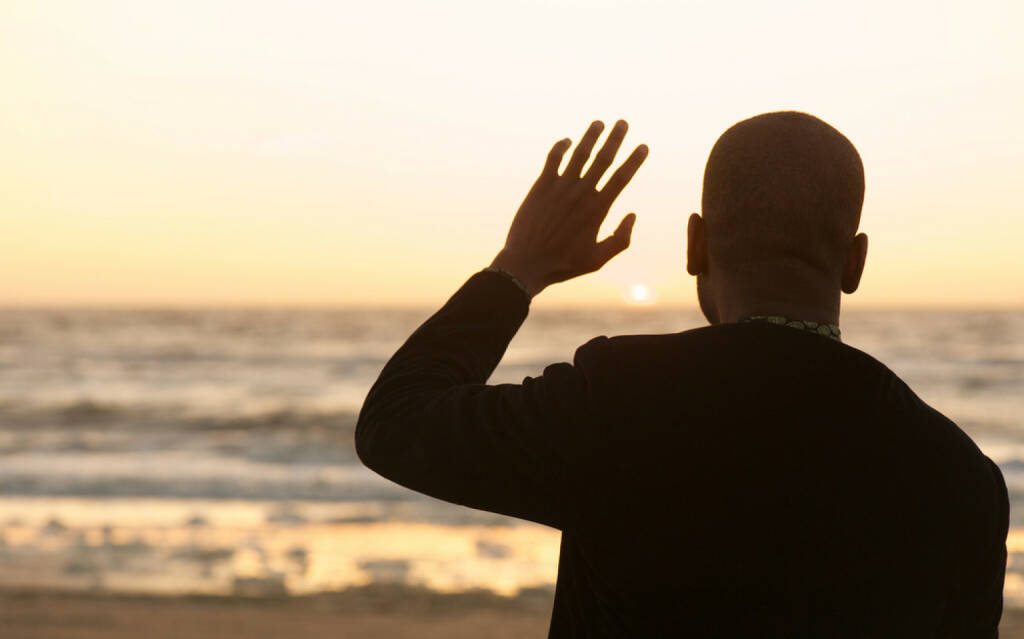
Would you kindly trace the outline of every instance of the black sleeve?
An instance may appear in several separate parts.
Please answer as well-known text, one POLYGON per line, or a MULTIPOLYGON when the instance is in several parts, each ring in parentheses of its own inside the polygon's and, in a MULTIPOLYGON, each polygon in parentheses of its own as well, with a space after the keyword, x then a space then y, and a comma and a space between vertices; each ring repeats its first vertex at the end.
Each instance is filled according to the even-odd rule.
POLYGON ((998 637, 998 628, 1003 609, 1003 594, 1008 553, 1006 543, 1009 526, 1009 499, 1006 484, 999 467, 988 458, 988 465, 992 473, 996 496, 995 501, 996 507, 995 530, 988 550, 983 559, 983 576, 979 583, 981 594, 979 610, 979 619, 982 623, 980 636, 998 637))
POLYGON ((977 525, 983 527, 985 538, 978 546, 978 551, 966 554, 969 560, 961 569, 954 600, 948 602, 949 609, 940 632, 941 637, 976 637, 980 639, 996 639, 999 635, 998 630, 1003 608, 1003 593, 1007 556, 1006 542, 1009 526, 1009 501, 1007 488, 1001 472, 996 464, 986 457, 986 467, 990 473, 992 493, 991 501, 983 498, 982 502, 995 507, 989 510, 990 516, 978 519, 977 525))
POLYGON ((390 359, 369 392, 359 415, 355 436, 357 453, 364 464, 379 474, 403 486, 446 501, 563 528, 568 516, 573 450, 589 421, 588 380, 580 359, 587 346, 578 349, 574 365, 559 363, 546 367, 542 376, 525 378, 522 384, 485 385, 528 312, 528 300, 512 281, 497 273, 477 272, 438 311, 419 327, 390 359))

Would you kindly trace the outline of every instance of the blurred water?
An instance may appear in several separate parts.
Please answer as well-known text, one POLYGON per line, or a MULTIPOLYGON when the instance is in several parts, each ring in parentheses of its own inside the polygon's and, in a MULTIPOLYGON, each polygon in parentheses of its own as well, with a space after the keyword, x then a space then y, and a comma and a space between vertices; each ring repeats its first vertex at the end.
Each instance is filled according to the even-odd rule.
MULTIPOLYGON (((386 359, 433 310, 192 311, 0 310, 0 527, 0 567, 5 583, 37 583, 40 575, 61 576, 54 583, 157 590, 172 588, 225 592, 254 577, 288 576, 281 588, 299 591, 378 579, 422 583, 438 587, 490 587, 509 592, 553 579, 558 552, 532 556, 528 547, 558 542, 554 531, 438 502, 380 479, 357 462, 352 443, 355 414, 386 359), (341 525, 352 540, 367 526, 419 525, 468 537, 464 551, 442 567, 430 550, 391 550, 329 555, 320 539, 337 537, 341 525), (217 504, 232 503, 249 523, 216 525, 217 504), (537 532, 499 542, 487 536, 499 529, 537 532), (195 570, 169 580, 168 565, 191 561, 195 570), (125 520, 124 503, 136 503, 134 523, 125 520), (279 526, 289 526, 289 545, 281 547, 279 526), (204 541, 188 532, 209 528, 204 541), (335 578, 322 566, 335 565, 335 578)), ((925 400, 959 424, 1003 470, 1015 506, 1024 495, 1024 312, 1020 311, 845 312, 842 324, 844 341, 884 361, 925 400)), ((705 324, 696 311, 653 307, 532 312, 490 382, 519 382, 555 361, 571 361, 575 348, 597 335, 676 332, 705 324)), ((1024 510, 1011 510, 1014 525, 1024 524, 1024 510)))

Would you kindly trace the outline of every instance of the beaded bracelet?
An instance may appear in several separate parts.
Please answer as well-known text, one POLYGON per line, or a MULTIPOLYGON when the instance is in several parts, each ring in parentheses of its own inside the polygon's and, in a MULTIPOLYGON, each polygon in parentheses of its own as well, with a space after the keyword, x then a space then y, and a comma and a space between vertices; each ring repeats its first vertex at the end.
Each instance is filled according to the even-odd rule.
POLYGON ((496 266, 488 266, 482 270, 484 271, 498 273, 508 278, 526 294, 528 299, 532 299, 532 297, 523 283, 514 275, 506 270, 496 266))

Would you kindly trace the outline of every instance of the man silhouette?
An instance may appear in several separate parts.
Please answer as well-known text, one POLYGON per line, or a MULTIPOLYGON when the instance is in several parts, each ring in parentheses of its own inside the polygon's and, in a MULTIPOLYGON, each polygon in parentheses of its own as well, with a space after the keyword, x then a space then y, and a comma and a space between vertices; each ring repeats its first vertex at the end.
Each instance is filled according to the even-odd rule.
POLYGON ((573 364, 555 363, 521 384, 485 385, 527 313, 530 299, 550 284, 596 270, 628 246, 635 215, 627 215, 608 239, 595 241, 609 207, 642 164, 648 150, 641 144, 598 191, 596 185, 611 164, 628 127, 619 120, 587 171, 582 171, 604 125, 592 123, 561 173, 557 172, 571 141, 556 142, 540 175, 515 216, 504 247, 487 269, 475 274, 392 356, 368 394, 357 423, 356 448, 365 465, 403 486, 455 503, 539 522, 563 531, 550 636, 821 637, 997 637, 1001 613, 1009 505, 1002 474, 961 429, 922 401, 884 364, 839 340, 840 292, 854 293, 864 267, 868 237, 857 232, 864 191, 863 165, 852 143, 828 124, 808 114, 778 111, 742 121, 723 133, 710 154, 703 179, 702 214, 689 217, 686 270, 697 277, 698 301, 711 326, 670 334, 597 337, 576 350, 573 364))

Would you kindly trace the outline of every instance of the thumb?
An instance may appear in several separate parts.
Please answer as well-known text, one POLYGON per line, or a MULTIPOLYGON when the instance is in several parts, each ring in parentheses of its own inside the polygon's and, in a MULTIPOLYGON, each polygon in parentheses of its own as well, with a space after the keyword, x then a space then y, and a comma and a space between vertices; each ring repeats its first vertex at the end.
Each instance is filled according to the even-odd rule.
POLYGON ((615 230, 610 236, 597 243, 597 266, 595 270, 600 268, 614 257, 626 249, 629 245, 632 231, 636 218, 636 213, 631 213, 624 217, 615 230))

